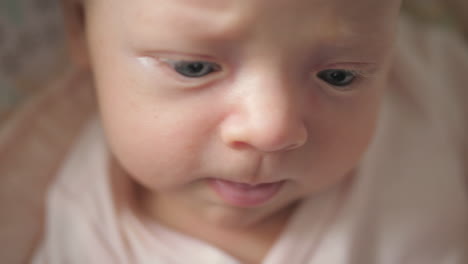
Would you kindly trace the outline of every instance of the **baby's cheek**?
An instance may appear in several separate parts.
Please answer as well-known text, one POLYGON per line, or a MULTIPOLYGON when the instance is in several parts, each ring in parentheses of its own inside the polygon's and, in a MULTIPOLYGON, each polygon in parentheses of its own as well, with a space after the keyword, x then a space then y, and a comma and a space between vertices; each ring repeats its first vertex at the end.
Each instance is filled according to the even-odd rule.
POLYGON ((373 137, 375 132, 378 108, 378 103, 373 97, 364 104, 357 104, 344 113, 335 116, 333 121, 323 126, 318 134, 317 143, 320 147, 321 151, 326 159, 328 159, 323 161, 328 164, 329 169, 339 174, 343 172, 351 169, 358 164, 363 154, 367 149, 373 137))
POLYGON ((171 188, 190 181, 200 162, 199 159, 203 143, 201 139, 192 137, 198 132, 182 126, 182 127, 177 124, 165 122, 158 120, 138 126, 134 126, 134 130, 124 127, 116 133, 113 144, 115 153, 128 172, 139 182, 150 189, 157 190, 171 188))

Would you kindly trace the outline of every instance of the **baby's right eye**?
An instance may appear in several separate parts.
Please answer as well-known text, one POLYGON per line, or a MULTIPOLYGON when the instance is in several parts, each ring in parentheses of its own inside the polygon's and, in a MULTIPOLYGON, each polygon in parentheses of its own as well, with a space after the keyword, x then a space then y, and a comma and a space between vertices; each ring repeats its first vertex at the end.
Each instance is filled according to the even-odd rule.
POLYGON ((210 74, 211 73, 216 72, 221 70, 221 68, 218 64, 210 62, 202 61, 173 61, 169 60, 165 62, 170 64, 173 69, 179 74, 185 77, 194 78, 200 78, 210 74))
POLYGON ((348 86, 355 80, 357 76, 356 75, 353 71, 337 69, 329 69, 318 73, 317 76, 324 81, 334 86, 339 87, 343 87, 348 86))

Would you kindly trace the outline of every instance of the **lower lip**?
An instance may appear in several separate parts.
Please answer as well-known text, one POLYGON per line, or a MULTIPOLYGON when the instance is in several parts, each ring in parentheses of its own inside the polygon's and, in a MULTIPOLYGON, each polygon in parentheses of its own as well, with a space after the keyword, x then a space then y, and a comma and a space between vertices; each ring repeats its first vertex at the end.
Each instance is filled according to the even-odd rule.
POLYGON ((209 179, 209 184, 220 197, 227 203, 234 206, 243 207, 252 207, 259 206, 266 203, 270 200, 279 192, 283 185, 284 181, 274 183, 260 184, 255 186, 217 179, 209 179))

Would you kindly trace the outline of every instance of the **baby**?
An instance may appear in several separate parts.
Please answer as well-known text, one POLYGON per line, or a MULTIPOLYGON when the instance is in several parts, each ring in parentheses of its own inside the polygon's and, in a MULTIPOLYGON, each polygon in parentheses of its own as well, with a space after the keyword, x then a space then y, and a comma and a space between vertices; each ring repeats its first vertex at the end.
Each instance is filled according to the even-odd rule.
POLYGON ((50 189, 47 205, 47 225, 33 263, 205 263, 326 264, 355 263, 362 264, 467 263, 468 202, 462 153, 464 127, 462 79, 468 67, 468 56, 459 43, 447 41, 447 49, 456 52, 457 63, 445 64, 443 55, 431 57, 430 47, 423 42, 424 30, 399 22, 400 0, 83 0, 63 0, 74 56, 80 67, 92 71, 99 107, 99 117, 87 126, 50 189))

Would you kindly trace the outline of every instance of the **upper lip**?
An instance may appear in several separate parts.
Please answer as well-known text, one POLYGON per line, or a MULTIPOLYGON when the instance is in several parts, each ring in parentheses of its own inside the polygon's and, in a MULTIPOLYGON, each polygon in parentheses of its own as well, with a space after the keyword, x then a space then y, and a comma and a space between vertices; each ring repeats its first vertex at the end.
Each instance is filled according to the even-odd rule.
POLYGON ((254 187, 262 185, 273 184, 281 183, 285 181, 286 180, 279 180, 268 182, 240 182, 226 179, 216 178, 211 178, 214 180, 219 180, 229 182, 234 184, 247 185, 251 187, 254 187))

